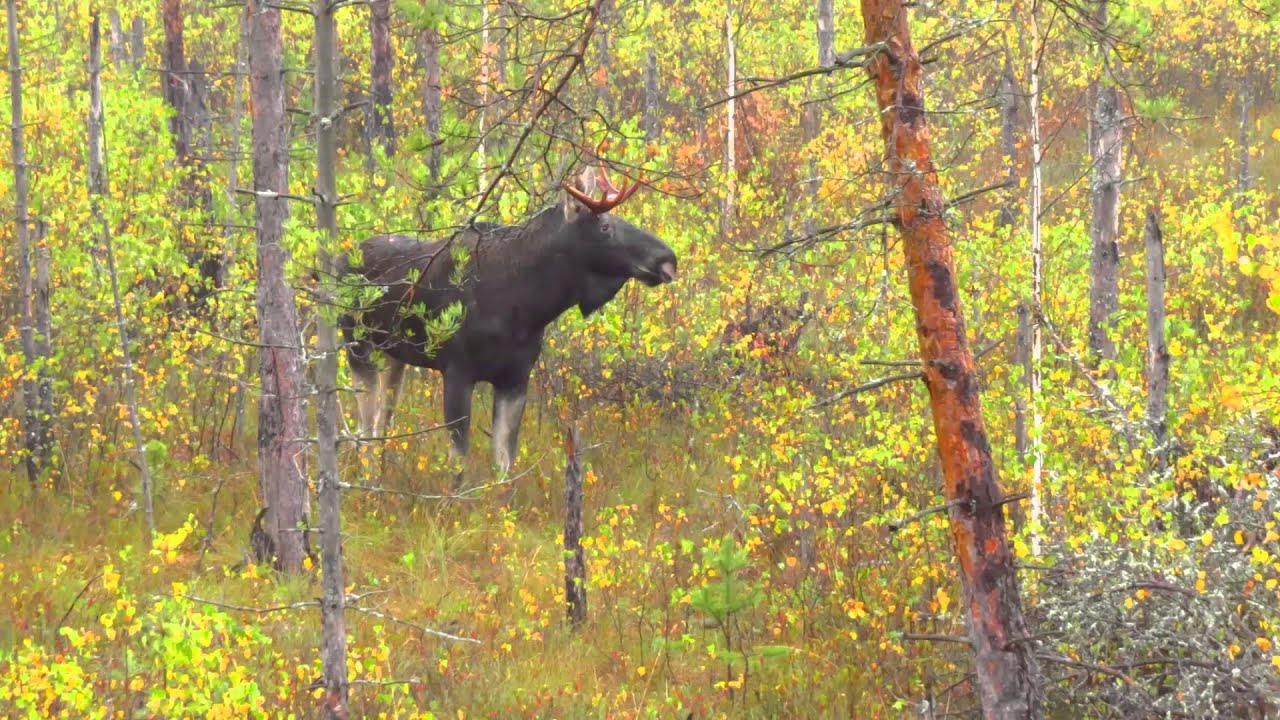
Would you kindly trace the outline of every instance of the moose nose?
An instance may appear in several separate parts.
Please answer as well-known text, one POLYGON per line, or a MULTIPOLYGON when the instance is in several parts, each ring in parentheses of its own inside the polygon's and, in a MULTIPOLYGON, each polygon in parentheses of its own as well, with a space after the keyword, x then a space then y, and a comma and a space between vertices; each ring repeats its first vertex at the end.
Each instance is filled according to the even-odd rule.
POLYGON ((666 282, 673 282, 677 276, 676 264, 674 260, 667 260, 662 263, 659 269, 665 283, 666 282))

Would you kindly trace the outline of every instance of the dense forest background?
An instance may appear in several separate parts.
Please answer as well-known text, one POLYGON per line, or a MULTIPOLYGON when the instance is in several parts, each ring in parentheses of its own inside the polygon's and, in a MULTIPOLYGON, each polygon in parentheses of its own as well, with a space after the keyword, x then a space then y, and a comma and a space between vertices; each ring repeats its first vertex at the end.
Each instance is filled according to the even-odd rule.
MULTIPOLYGON (((439 425, 439 377, 414 371, 400 403, 395 437, 367 453, 339 444, 351 713, 358 717, 966 717, 977 713, 963 604, 899 236, 858 7, 847 2, 338 2, 337 237, 340 250, 387 231, 440 238, 473 219, 516 224, 556 200, 560 182, 600 153, 622 174, 650 183, 617 212, 667 241, 681 257, 679 281, 654 289, 632 283, 596 316, 568 313, 554 326, 537 369, 514 474, 497 478, 487 463, 488 403, 480 402, 466 490, 455 492, 439 425), (585 488, 586 623, 566 625, 561 544, 566 431, 579 429, 585 488)), ((926 108, 968 326, 1020 579, 1050 717, 1271 717, 1280 711, 1280 198, 1280 6, 1273 2, 958 2, 913 4, 911 29, 926 69, 926 108), (1163 327, 1170 383, 1151 383, 1150 336, 1163 327), (1161 314, 1149 307, 1152 275, 1166 278, 1161 314), (1147 263, 1154 246, 1164 248, 1161 273, 1147 263)), ((260 515, 258 266, 246 8, 233 2, 10 3, 9 70, 20 64, 25 163, 0 151, 0 313, 5 319, 0 347, 0 579, 0 714, 13 717, 308 716, 322 700, 318 560, 282 572, 257 556, 251 534, 260 515), (90 27, 101 27, 102 168, 92 158, 90 27), (48 439, 30 436, 31 406, 48 439)), ((281 2, 291 210, 282 235, 308 376, 313 383, 316 330, 331 319, 319 288, 313 21, 302 3, 281 2)), ((355 434, 355 399, 341 391, 342 433, 355 434)), ((0 123, 14 119, 8 92, 0 123)))

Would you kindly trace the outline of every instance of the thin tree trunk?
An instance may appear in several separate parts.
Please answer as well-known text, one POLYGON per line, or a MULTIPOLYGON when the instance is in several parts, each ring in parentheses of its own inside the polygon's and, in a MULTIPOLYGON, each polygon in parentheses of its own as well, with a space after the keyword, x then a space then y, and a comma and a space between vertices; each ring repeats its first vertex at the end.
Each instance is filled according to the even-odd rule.
MULTIPOLYGON (((1091 194, 1092 206, 1090 280, 1090 310, 1088 342, 1094 360, 1114 360, 1116 353, 1114 341, 1110 336, 1113 315, 1118 309, 1119 250, 1118 246, 1120 193, 1122 165, 1123 123, 1120 112, 1119 95, 1115 87, 1100 80, 1095 83, 1096 103, 1092 119, 1091 150, 1093 165, 1091 194)), ((1099 15, 1105 20, 1105 2, 1100 6, 1099 15)))
MULTIPOLYGON (((184 44, 184 21, 181 0, 162 0, 162 16, 164 28, 163 61, 165 69, 165 98, 174 111, 170 124, 177 164, 183 170, 182 207, 210 209, 212 205, 211 191, 203 179, 203 168, 194 151, 193 140, 194 129, 199 126, 197 91, 198 73, 187 63, 184 44)), ((215 288, 221 286, 223 259, 220 255, 205 248, 199 248, 194 256, 203 281, 209 286, 215 288)))
POLYGON ((428 158, 428 166, 431 179, 434 184, 439 181, 441 158, 441 85, 440 58, 440 38, 436 29, 430 28, 420 32, 418 46, 424 73, 423 113, 427 134, 432 143, 428 158))
MULTIPOLYGON (((1250 79, 1247 74, 1241 81, 1240 96, 1240 121, 1238 139, 1239 165, 1237 180, 1237 195, 1242 195, 1250 189, 1252 182, 1250 168, 1250 145, 1249 130, 1252 99, 1250 79)), ((1241 202, 1238 197, 1237 203, 1241 202)))
POLYGON ((498 88, 504 97, 508 83, 508 65, 510 57, 509 53, 510 13, 507 0, 498 0, 496 28, 498 37, 495 50, 496 54, 495 61, 498 88))
POLYGON ((104 199, 110 198, 104 144, 104 112, 102 100, 100 24, 98 14, 95 10, 91 15, 89 71, 90 103, 88 122, 88 162, 91 211, 99 224, 101 237, 106 256, 113 301, 113 307, 122 360, 121 377, 134 443, 134 451, 141 478, 141 504, 143 508, 146 532, 144 542, 148 548, 155 531, 152 491, 153 484, 145 449, 134 379, 134 370, 127 326, 119 286, 111 229, 103 205, 104 199))
POLYGON ((599 17, 596 36, 598 69, 596 81, 597 97, 600 103, 600 107, 605 117, 612 117, 613 105, 613 99, 609 85, 611 61, 610 35, 609 31, 615 15, 615 9, 613 0, 601 0, 599 8, 599 17))
POLYGON ((395 133, 392 114, 394 95, 392 80, 395 60, 391 34, 390 13, 390 0, 372 0, 370 4, 371 73, 372 129, 373 137, 388 158, 395 155, 395 133))
MULTIPOLYGON (((1019 101, 1016 76, 1014 70, 1011 51, 1006 40, 1004 47, 1004 61, 999 84, 999 98, 1001 122, 1001 146, 1003 158, 1005 181, 1011 186, 1017 181, 1016 137, 1019 101)), ((1002 208, 997 222, 998 226, 1005 227, 1015 224, 1016 210, 1010 202, 1002 208)))
POLYGON ((736 59, 735 39, 733 18, 734 12, 732 0, 726 0, 726 9, 724 27, 727 72, 726 79, 726 127, 725 163, 726 191, 723 208, 722 223, 722 233, 726 234, 732 225, 736 209, 736 175, 737 171, 736 142, 736 59))
MULTIPOLYGON (((322 316, 318 324, 316 380, 317 406, 316 410, 319 502, 321 534, 322 601, 323 644, 321 654, 328 717, 343 720, 348 717, 348 672, 346 663, 344 579, 341 534, 340 492, 337 460, 338 444, 337 388, 339 346, 334 321, 322 316)), ((330 284, 337 272, 333 251, 337 246, 336 138, 337 38, 334 4, 329 0, 316 0, 314 7, 316 72, 315 119, 317 142, 317 222, 322 233, 316 263, 326 281, 321 287, 321 303, 335 304, 336 297, 330 284)))
POLYGON ((116 7, 112 7, 109 11, 108 15, 109 25, 109 36, 110 52, 113 66, 119 67, 123 63, 125 56, 125 41, 120 14, 116 7))
POLYGON ((184 27, 181 4, 181 0, 162 0, 162 16, 164 27, 163 59, 165 70, 164 98, 175 112, 170 119, 170 129, 173 137, 176 159, 180 165, 188 166, 191 155, 191 128, 188 122, 188 111, 190 88, 184 51, 184 27))
POLYGON ((7 0, 8 57, 11 103, 11 138, 14 175, 15 213, 18 259, 18 287, 21 312, 20 336, 24 359, 23 392, 24 405, 23 426, 26 471, 33 488, 38 489, 49 470, 52 440, 49 427, 51 420, 51 383, 48 375, 49 345, 48 328, 48 269, 40 248, 32 248, 28 181, 23 118, 22 81, 15 0, 7 0), (42 263, 45 267, 43 274, 40 269, 42 263), (40 282, 42 273, 46 283, 40 282), (33 256, 36 267, 32 267, 33 256))
POLYGON ((1031 507, 1031 548, 1033 555, 1040 555, 1043 523, 1044 465, 1044 450, 1042 437, 1043 419, 1041 408, 1042 383, 1041 364, 1043 345, 1041 318, 1043 291, 1043 254, 1041 226, 1042 172, 1042 151, 1039 121, 1040 103, 1040 85, 1039 64, 1041 41, 1037 18, 1038 6, 1036 2, 1029 11, 1029 24, 1032 37, 1031 50, 1029 54, 1029 128, 1032 154, 1030 192, 1031 257, 1032 267, 1030 374, 1029 379, 1031 411, 1032 483, 1030 503, 1031 507))
POLYGON ((306 554, 304 533, 309 502, 305 468, 306 436, 303 363, 297 312, 293 292, 286 276, 288 253, 281 243, 288 207, 283 194, 288 194, 288 129, 285 108, 280 10, 264 0, 247 0, 250 44, 250 88, 253 125, 252 133, 258 264, 256 302, 260 346, 259 359, 260 382, 258 440, 261 493, 267 509, 264 526, 274 546, 278 566, 287 573, 301 572, 306 554))
POLYGON ((133 19, 131 24, 130 39, 130 58, 135 70, 143 65, 146 59, 145 42, 145 26, 144 21, 141 15, 136 15, 133 19))
POLYGON ((491 59, 489 51, 490 43, 490 0, 481 0, 481 26, 480 71, 478 80, 480 93, 476 157, 477 161, 477 189, 481 191, 487 186, 486 174, 487 168, 487 143, 489 103, 491 98, 492 74, 491 59))
POLYGON ((896 197, 896 221, 902 237, 919 337, 919 345, 950 510, 952 534, 959 565, 972 648, 977 692, 986 718, 1037 718, 1042 714, 1034 649, 1022 611, 1014 560, 1007 537, 1004 510, 1006 500, 999 486, 984 423, 973 357, 968 345, 952 253, 952 240, 944 215, 946 208, 932 161, 923 97, 923 68, 911 42, 907 14, 901 0, 862 0, 866 45, 884 43, 886 48, 869 59, 868 71, 876 87, 888 172, 896 197))
POLYGON ((568 618, 574 627, 580 626, 587 618, 586 573, 584 551, 581 541, 583 530, 582 506, 583 498, 582 475, 580 461, 580 440, 576 427, 571 427, 566 438, 565 508, 566 514, 563 540, 565 564, 565 588, 568 618))
MULTIPOLYGON (((1025 301, 1018 304, 1015 352, 1015 365, 1023 370, 1023 383, 1030 387, 1031 377, 1031 342, 1032 310, 1025 301)), ((1030 443, 1027 422, 1027 397, 1020 393, 1015 393, 1015 444, 1020 465, 1025 467, 1030 443)))
POLYGON ((817 0, 817 26, 816 33, 818 53, 818 66, 827 67, 834 65, 836 61, 834 17, 834 0, 817 0))
POLYGON ((1147 418, 1156 450, 1157 468, 1166 468, 1168 453, 1166 446, 1170 355, 1165 340, 1165 268, 1163 238, 1159 222, 1159 210, 1153 207, 1148 210, 1145 229, 1147 300, 1147 357, 1148 399, 1147 418))
POLYGON ((238 35, 232 94, 231 125, 231 148, 228 158, 228 180, 226 188, 226 202, 227 208, 224 229, 224 237, 230 238, 238 232, 235 227, 239 222, 240 212, 238 195, 239 189, 239 160, 242 147, 241 128, 244 111, 243 94, 244 79, 247 72, 248 30, 242 14, 238 14, 238 35))
POLYGON ((658 136, 658 105, 659 101, 658 68, 655 51, 650 47, 647 52, 647 57, 645 79, 643 126, 645 133, 646 140, 652 141, 658 136))

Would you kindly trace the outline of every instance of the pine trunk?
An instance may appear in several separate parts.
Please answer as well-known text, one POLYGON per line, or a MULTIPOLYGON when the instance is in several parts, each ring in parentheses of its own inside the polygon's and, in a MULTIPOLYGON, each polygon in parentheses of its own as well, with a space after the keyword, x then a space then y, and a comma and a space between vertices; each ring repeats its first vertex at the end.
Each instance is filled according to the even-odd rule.
POLYGON ((391 34, 390 12, 390 0, 373 0, 370 4, 371 73, 372 129, 373 140, 380 145, 387 158, 395 155, 395 134, 392 113, 394 99, 392 81, 395 57, 391 34))
POLYGON ((868 70, 876 88, 889 175, 895 185, 897 225, 902 236, 921 354, 950 510, 952 534, 960 569, 979 699, 986 718, 1039 718, 1042 704, 1035 684, 1038 674, 1030 636, 1022 612, 1015 566, 1006 531, 1004 512, 1005 499, 999 487, 984 423, 973 357, 967 342, 943 199, 932 160, 923 99, 923 68, 911 42, 906 10, 900 0, 862 0, 867 45, 883 43, 887 46, 869 61, 868 70))
POLYGON ((424 70, 423 113, 426 132, 432 144, 428 158, 428 168, 433 182, 439 182, 441 159, 441 123, 442 113, 441 96, 440 39, 438 32, 434 28, 421 31, 418 44, 419 53, 424 70))
MULTIPOLYGON (((348 717, 348 672, 346 662, 345 604, 339 481, 337 456, 338 448, 337 384, 339 347, 335 323, 322 315, 318 324, 316 377, 317 403, 316 412, 318 477, 321 542, 323 644, 321 649, 325 694, 324 705, 329 718, 344 720, 348 717)), ((316 214, 321 235, 317 264, 322 278, 331 279, 337 275, 333 250, 337 245, 336 137, 337 39, 334 4, 328 0, 317 0, 315 4, 315 122, 317 142, 316 214)), ((320 303, 337 304, 329 280, 321 285, 320 303)))
POLYGON ((288 252, 280 243, 288 213, 287 199, 289 144, 283 77, 283 54, 280 10, 264 0, 249 0, 250 88, 253 126, 252 131, 258 270, 256 302, 260 346, 259 355, 260 389, 258 431, 259 470, 262 500, 267 509, 265 524, 279 568, 290 573, 301 572, 306 552, 304 533, 309 502, 305 468, 306 446, 306 417, 303 401, 306 393, 298 318, 293 292, 286 276, 288 252))

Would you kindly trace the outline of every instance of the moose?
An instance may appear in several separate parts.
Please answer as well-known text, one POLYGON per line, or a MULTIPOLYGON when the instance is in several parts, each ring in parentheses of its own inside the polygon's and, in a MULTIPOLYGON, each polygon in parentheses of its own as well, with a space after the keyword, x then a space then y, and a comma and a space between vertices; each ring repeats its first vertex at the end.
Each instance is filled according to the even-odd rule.
POLYGON ((339 275, 359 274, 369 286, 381 288, 379 296, 340 317, 350 368, 364 391, 356 394, 361 436, 381 436, 390 425, 407 364, 436 370, 443 374, 444 418, 451 436, 451 459, 465 458, 469 445, 472 396, 476 383, 489 382, 493 388, 493 460, 502 473, 508 472, 518 450, 518 433, 526 401, 529 376, 541 352, 545 328, 575 304, 585 318, 610 301, 630 278, 653 287, 676 280, 677 256, 665 242, 610 212, 642 186, 640 180, 615 188, 602 165, 598 184, 593 168, 583 169, 574 185, 564 184, 558 203, 517 226, 475 223, 446 239, 423 241, 400 235, 380 235, 362 243, 358 266, 344 260, 339 275), (451 335, 441 341, 431 339, 427 321, 460 304, 462 314, 451 335))

